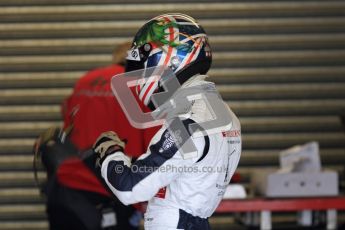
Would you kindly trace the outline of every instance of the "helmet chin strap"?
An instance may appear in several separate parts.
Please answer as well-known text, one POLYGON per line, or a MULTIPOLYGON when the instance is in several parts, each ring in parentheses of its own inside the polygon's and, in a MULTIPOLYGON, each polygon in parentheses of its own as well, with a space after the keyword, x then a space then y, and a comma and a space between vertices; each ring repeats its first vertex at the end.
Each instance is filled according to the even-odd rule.
POLYGON ((201 75, 205 75, 208 71, 211 65, 211 60, 201 60, 203 61, 199 61, 185 67, 176 73, 176 76, 182 86, 186 81, 187 81, 193 76, 197 75, 197 74, 201 75))

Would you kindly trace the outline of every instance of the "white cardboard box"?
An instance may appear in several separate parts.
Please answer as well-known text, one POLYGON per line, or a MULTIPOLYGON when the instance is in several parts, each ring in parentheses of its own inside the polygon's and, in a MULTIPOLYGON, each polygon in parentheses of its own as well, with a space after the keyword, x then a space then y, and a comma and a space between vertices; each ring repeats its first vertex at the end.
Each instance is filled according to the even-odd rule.
POLYGON ((303 145, 299 145, 280 152, 280 167, 282 171, 289 172, 321 172, 321 162, 319 154, 319 146, 317 142, 310 142, 303 145))
POLYGON ((331 171, 323 171, 325 172, 305 173, 275 173, 267 175, 266 180, 266 186, 260 187, 265 189, 261 191, 263 196, 272 197, 302 197, 325 196, 335 196, 339 194, 338 183, 338 173, 331 171))

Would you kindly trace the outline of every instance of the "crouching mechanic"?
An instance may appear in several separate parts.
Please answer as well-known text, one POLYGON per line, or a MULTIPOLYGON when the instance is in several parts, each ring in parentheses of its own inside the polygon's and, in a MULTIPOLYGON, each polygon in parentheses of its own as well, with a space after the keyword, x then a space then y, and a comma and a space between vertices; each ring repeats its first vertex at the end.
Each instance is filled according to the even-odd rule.
MULTIPOLYGON (((145 201, 149 201, 145 215, 145 229, 153 230, 182 229, 210 229, 208 219, 216 209, 220 202, 227 186, 238 164, 241 152, 241 134, 239 121, 235 115, 221 99, 215 88, 215 84, 204 80, 211 64, 212 56, 206 33, 200 25, 191 17, 181 14, 164 14, 156 17, 148 22, 139 30, 134 39, 131 50, 128 52, 126 72, 154 68, 162 65, 172 71, 180 86, 166 102, 175 104, 165 107, 166 119, 161 129, 154 135, 146 152, 133 163, 129 157, 123 151, 125 144, 114 132, 103 133, 94 144, 94 150, 97 155, 102 176, 105 182, 112 192, 125 204, 130 204, 145 201), (181 99, 189 97, 185 93, 194 92, 196 88, 199 94, 211 95, 217 94, 221 105, 214 110, 208 108, 216 105, 203 97, 190 97, 188 106, 178 106, 181 99), (189 135, 189 139, 181 141, 180 137, 175 126, 178 119, 189 135), (187 155, 184 147, 186 143, 192 144, 195 151, 187 155), (217 127, 206 126, 216 120, 217 127), (199 127, 197 132, 190 127, 199 127)), ((154 99, 168 90, 164 87, 162 81, 141 83, 135 88, 141 101, 154 110, 160 109, 154 99)))

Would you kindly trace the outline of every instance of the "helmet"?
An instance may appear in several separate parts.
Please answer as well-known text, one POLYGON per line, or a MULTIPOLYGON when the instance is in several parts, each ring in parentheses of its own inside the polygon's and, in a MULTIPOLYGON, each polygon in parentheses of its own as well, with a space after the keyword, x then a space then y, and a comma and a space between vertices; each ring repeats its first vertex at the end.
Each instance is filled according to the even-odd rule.
MULTIPOLYGON (((128 51, 128 55, 126 59, 126 72, 144 69, 157 66, 164 66, 170 68, 174 73, 181 85, 190 78, 197 74, 206 74, 211 66, 212 58, 211 50, 208 42, 208 38, 203 28, 190 16, 182 14, 164 14, 154 18, 149 21, 139 30, 135 36, 132 44, 132 48, 128 51)), ((136 90, 140 100, 146 105, 152 104, 150 99, 153 93, 163 91, 159 83, 146 83, 146 85, 137 85, 136 90)))

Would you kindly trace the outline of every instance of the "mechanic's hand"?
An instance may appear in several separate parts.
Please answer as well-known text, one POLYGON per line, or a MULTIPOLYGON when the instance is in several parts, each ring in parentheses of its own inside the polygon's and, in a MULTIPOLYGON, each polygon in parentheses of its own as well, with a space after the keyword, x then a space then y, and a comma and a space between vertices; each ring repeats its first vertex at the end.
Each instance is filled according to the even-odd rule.
POLYGON ((117 151, 123 151, 125 147, 125 143, 120 139, 116 133, 112 131, 108 131, 101 134, 98 138, 93 146, 94 151, 97 155, 96 166, 100 167, 106 157, 111 154, 117 151))

